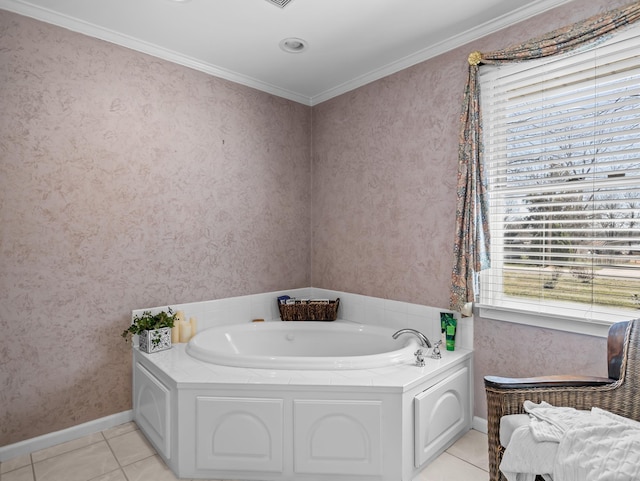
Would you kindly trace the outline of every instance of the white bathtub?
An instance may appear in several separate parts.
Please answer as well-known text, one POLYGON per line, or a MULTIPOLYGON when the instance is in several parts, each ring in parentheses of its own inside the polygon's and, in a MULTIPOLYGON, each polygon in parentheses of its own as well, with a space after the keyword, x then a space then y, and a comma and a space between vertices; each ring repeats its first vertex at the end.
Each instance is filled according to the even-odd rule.
POLYGON ((410 364, 415 358, 414 354, 418 345, 414 337, 404 336, 396 340, 391 337, 395 330, 379 327, 362 325, 345 321, 323 322, 285 322, 273 321, 214 327, 198 333, 187 345, 187 353, 193 357, 206 362, 227 366, 272 369, 321 370, 366 369, 400 364, 410 364))
MULTIPOLYGON (((390 337, 394 330, 366 327, 344 321, 321 323, 275 321, 253 325, 209 329, 198 334, 188 348, 192 351, 210 337, 226 349, 219 362, 255 362, 262 368, 274 357, 287 364, 285 369, 257 369, 202 361, 187 353, 188 344, 178 344, 167 350, 148 355, 134 348, 133 397, 134 420, 161 457, 178 477, 189 479, 230 479, 248 481, 411 481, 431 461, 471 427, 471 351, 443 351, 441 359, 426 358, 424 367, 416 367, 413 352, 418 343, 408 335, 395 341, 390 337), (404 351, 409 360, 391 366, 344 370, 348 360, 371 362, 372 357, 390 362, 388 352, 404 351), (280 349, 276 343, 302 346, 302 353, 320 354, 314 348, 324 346, 326 356, 299 356, 300 352, 288 351, 288 355, 272 356, 263 351, 264 346, 280 349), (329 369, 298 371, 304 362, 308 370, 318 359, 335 364, 329 369), (379 338, 382 334, 380 355, 361 348, 379 338), (237 351, 255 350, 256 354, 233 354, 237 351), (290 342, 285 332, 294 335, 290 342)), ((210 346, 206 351, 212 361, 218 351, 210 346)))

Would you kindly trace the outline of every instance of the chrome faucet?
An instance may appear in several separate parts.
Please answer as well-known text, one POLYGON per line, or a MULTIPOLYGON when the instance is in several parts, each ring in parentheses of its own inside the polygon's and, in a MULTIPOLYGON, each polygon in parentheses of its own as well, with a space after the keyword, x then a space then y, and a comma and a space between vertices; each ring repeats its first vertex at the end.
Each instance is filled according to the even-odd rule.
MULTIPOLYGON (((403 334, 413 334, 418 338, 419 342, 422 347, 431 348, 432 346, 429 340, 425 335, 418 331, 413 329, 401 329, 396 332, 391 336, 396 339, 403 334)), ((425 364, 424 359, 424 354, 422 348, 419 348, 414 354, 416 357, 416 361, 415 365, 422 368, 425 364)))
POLYGON ((431 349, 432 345, 428 338, 421 332, 414 329, 402 329, 395 332, 392 336, 395 340, 401 335, 406 333, 415 335, 420 341, 420 345, 431 349))

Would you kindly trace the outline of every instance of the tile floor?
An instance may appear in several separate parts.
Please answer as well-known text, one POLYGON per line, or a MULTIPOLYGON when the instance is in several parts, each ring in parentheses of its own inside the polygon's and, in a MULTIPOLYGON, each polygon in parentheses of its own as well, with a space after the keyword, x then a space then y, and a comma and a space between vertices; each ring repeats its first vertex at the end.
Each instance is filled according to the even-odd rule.
MULTIPOLYGON (((0 481, 173 481, 178 480, 160 459, 133 422, 131 422, 72 441, 11 459, 0 464, 0 481)), ((473 429, 463 437, 420 473, 413 481, 488 481, 487 436, 473 429)))

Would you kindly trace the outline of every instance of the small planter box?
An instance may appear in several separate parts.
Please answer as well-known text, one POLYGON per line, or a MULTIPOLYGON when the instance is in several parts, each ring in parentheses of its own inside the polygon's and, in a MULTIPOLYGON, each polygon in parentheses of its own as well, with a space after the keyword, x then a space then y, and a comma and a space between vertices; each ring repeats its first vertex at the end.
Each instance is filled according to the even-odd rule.
POLYGON ((140 350, 146 353, 152 353, 165 350, 171 348, 171 328, 167 327, 154 330, 145 330, 140 332, 139 337, 139 346, 140 350))

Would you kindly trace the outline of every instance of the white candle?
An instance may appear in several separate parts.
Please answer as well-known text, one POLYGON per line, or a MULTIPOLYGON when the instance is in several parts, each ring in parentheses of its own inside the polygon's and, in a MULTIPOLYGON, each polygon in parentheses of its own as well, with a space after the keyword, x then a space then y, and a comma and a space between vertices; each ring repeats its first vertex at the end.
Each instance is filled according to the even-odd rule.
POLYGON ((185 343, 189 341, 191 336, 191 324, 185 321, 180 322, 180 331, 179 335, 181 343, 185 343))
POLYGON ((184 312, 180 310, 176 312, 174 320, 174 326, 171 332, 171 338, 172 344, 176 344, 182 342, 180 338, 180 325, 184 320, 184 312))
POLYGON ((195 336, 197 332, 197 321, 196 317, 191 317, 189 322, 191 329, 191 337, 195 336))
POLYGON ((174 321, 174 326, 171 330, 171 340, 172 344, 176 344, 180 342, 180 336, 179 323, 176 321, 174 321))

